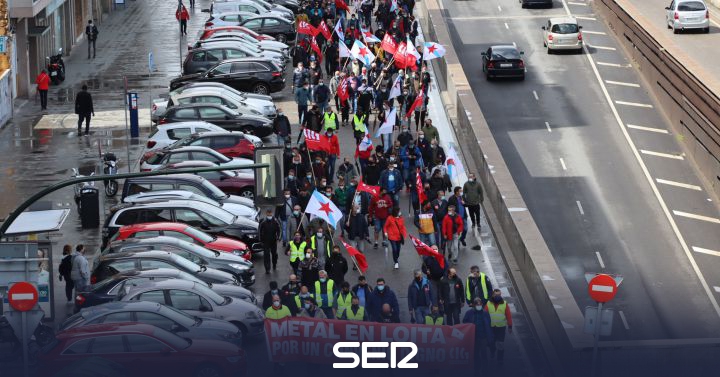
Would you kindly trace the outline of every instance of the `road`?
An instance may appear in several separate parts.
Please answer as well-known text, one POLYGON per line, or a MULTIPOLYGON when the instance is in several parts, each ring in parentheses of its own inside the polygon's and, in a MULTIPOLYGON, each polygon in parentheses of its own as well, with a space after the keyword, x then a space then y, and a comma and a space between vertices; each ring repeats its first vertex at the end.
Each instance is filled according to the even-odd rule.
POLYGON ((720 289, 719 258, 711 251, 720 244, 720 224, 716 203, 710 198, 692 164, 682 156, 682 150, 642 80, 601 20, 596 19, 587 1, 556 2, 552 9, 522 9, 516 0, 445 2, 454 44, 487 121, 520 190, 580 308, 594 305, 587 296, 585 272, 620 273, 624 278, 618 297, 609 305, 617 311, 610 340, 638 340, 718 337, 720 333, 720 312, 717 305, 720 289), (528 72, 525 82, 486 81, 481 72, 481 54, 490 44, 515 43, 524 53, 528 72), (543 47, 540 27, 547 18, 565 16, 570 13, 579 17, 587 47, 585 53, 548 55, 543 47), (680 320, 686 313, 693 313, 691 322, 680 320))

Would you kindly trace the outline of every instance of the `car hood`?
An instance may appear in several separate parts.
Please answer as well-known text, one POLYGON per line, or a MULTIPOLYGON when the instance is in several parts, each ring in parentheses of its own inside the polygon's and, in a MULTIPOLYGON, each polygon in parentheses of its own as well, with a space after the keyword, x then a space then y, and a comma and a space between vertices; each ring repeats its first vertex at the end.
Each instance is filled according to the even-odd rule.
POLYGON ((236 216, 247 218, 254 219, 256 215, 256 211, 253 209, 246 206, 240 204, 230 203, 222 203, 222 208, 236 216))
POLYGON ((229 252, 235 250, 247 250, 247 245, 240 241, 225 237, 218 236, 215 240, 205 245, 210 249, 225 252, 229 252))
POLYGON ((259 225, 258 222, 242 217, 237 217, 234 223, 234 225, 238 225, 244 228, 251 228, 257 230, 259 225))
POLYGON ((198 329, 209 330, 218 330, 225 331, 233 333, 237 333, 237 327, 229 322, 222 320, 214 319, 212 318, 202 317, 202 321, 198 324, 197 322, 194 327, 198 329))
MULTIPOLYGON (((271 96, 267 95, 258 94, 246 92, 242 92, 242 96, 251 99, 265 100, 271 103, 271 105, 273 101, 271 96)), ((273 41, 268 41, 271 42, 273 41)))
POLYGON ((211 260, 218 264, 223 264, 234 263, 242 265, 249 268, 252 268, 253 264, 242 257, 229 253, 220 253, 211 260))
POLYGON ((245 288, 241 286, 230 285, 224 284, 214 284, 211 289, 216 293, 222 296, 227 296, 236 299, 240 300, 244 300, 249 297, 254 304, 257 300, 252 292, 245 288))
POLYGON ((195 273, 195 276, 201 280, 215 284, 219 283, 222 284, 229 282, 234 282, 235 280, 234 276, 229 273, 212 268, 206 268, 206 270, 195 273))
POLYGON ((195 73, 193 74, 183 75, 171 80, 171 86, 175 84, 179 84, 189 82, 197 79, 203 76, 204 73, 195 73))

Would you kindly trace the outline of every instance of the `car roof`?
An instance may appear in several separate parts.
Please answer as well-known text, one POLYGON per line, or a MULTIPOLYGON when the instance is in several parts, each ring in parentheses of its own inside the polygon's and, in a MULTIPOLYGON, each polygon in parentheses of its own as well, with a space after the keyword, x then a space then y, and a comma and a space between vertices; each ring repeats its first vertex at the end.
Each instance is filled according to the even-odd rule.
POLYGON ((84 337, 94 337, 106 335, 136 334, 151 335, 156 331, 157 327, 152 325, 134 322, 129 322, 125 323, 108 323, 88 325, 74 328, 63 331, 57 334, 57 338, 60 340, 71 338, 84 337))
POLYGON ((209 127, 218 128, 220 127, 211 123, 203 121, 189 121, 187 122, 180 122, 161 124, 157 126, 158 129, 167 131, 167 130, 179 128, 195 126, 196 127, 209 127))
MULTIPOLYGON (((161 198, 159 200, 169 197, 176 197, 190 200, 194 197, 199 195, 186 190, 154 190, 152 191, 142 192, 137 194, 129 195, 122 200, 124 201, 129 197, 141 198, 146 200, 150 200, 155 197, 161 198)), ((215 164, 212 165, 215 166, 215 164)))
POLYGON ((221 109, 226 109, 224 106, 213 103, 208 103, 202 102, 204 103, 199 103, 179 104, 175 106, 168 110, 175 109, 195 108, 198 107, 215 107, 221 109))
POLYGON ((206 180, 202 177, 194 174, 186 173, 181 174, 163 175, 141 177, 127 178, 126 181, 129 180, 132 182, 140 182, 147 181, 145 182, 160 181, 169 181, 167 180, 176 181, 191 181, 202 182, 206 180))
POLYGON ((139 245, 154 245, 158 244, 175 245, 186 246, 189 242, 181 239, 169 236, 154 236, 156 237, 140 238, 131 238, 123 240, 118 240, 111 243, 109 247, 129 247, 139 245))
POLYGON ((577 24, 577 19, 572 17, 559 17, 555 18, 550 18, 549 20, 552 25, 559 24, 577 24))
POLYGON ((230 11, 215 13, 211 15, 214 17, 220 17, 230 15, 256 15, 255 13, 244 11, 240 11, 236 10, 234 11, 230 11))
POLYGON ((252 17, 242 21, 241 23, 244 24, 251 20, 263 18, 273 18, 279 20, 285 21, 286 23, 290 23, 291 21, 276 13, 267 12, 267 13, 260 14, 254 17, 252 17))
POLYGON ((214 39, 216 40, 210 39, 212 40, 206 40, 201 42, 202 46, 197 48, 193 49, 193 52, 198 51, 221 48, 235 48, 241 50, 248 45, 237 41, 220 40, 214 39))
POLYGON ((273 61, 271 58, 267 57, 243 57, 245 58, 241 58, 227 59, 222 61, 222 63, 233 62, 256 62, 254 61, 268 62, 272 63, 273 61))
POLYGON ((116 279, 121 278, 144 277, 168 277, 175 278, 182 275, 187 274, 184 272, 179 270, 168 268, 151 268, 142 270, 134 269, 119 272, 111 277, 116 279))
POLYGON ((184 223, 170 222, 158 222, 156 223, 142 223, 138 224, 128 225, 121 227, 119 231, 124 233, 144 231, 159 230, 176 230, 181 231, 190 226, 184 223))
POLYGON ((80 315, 84 318, 95 317, 107 313, 116 311, 131 310, 135 311, 139 310, 144 311, 159 311, 164 306, 161 304, 148 301, 131 301, 127 302, 113 301, 103 304, 80 309, 80 315))
POLYGON ((201 146, 183 146, 175 149, 164 151, 165 152, 176 153, 180 152, 195 151, 209 152, 214 153, 212 154, 217 153, 217 152, 210 148, 201 146))
POLYGON ((199 160, 189 160, 191 161, 186 161, 175 163, 164 165, 165 167, 180 168, 204 167, 212 167, 216 166, 216 164, 209 161, 199 160))
POLYGON ((145 251, 126 251, 124 252, 107 254, 100 257, 101 261, 118 259, 137 258, 148 258, 152 257, 159 258, 167 258, 171 259, 176 255, 169 252, 160 250, 149 250, 145 251))
POLYGON ((143 291, 151 289, 158 289, 156 288, 165 289, 193 289, 197 286, 197 282, 179 279, 167 279, 169 280, 153 281, 146 281, 135 285, 127 291, 128 294, 138 291, 143 291))
POLYGON ((510 49, 519 50, 516 46, 507 44, 509 45, 494 45, 490 47, 493 49, 510 49))

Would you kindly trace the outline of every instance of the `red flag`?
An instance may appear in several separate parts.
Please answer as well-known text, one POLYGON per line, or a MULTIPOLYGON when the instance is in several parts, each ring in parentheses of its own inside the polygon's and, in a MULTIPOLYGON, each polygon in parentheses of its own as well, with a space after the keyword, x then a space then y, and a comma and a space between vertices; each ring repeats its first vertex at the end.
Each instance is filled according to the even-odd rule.
POLYGON ((406 60, 407 58, 407 47, 405 42, 400 42, 397 46, 396 52, 393 56, 395 66, 400 69, 405 69, 407 66, 406 60))
POLYGON ((313 35, 313 37, 311 40, 311 46, 310 46, 312 49, 317 55, 318 59, 318 63, 321 63, 323 58, 321 50, 317 42, 315 37, 313 35))
POLYGON ((345 1, 341 0, 335 0, 335 5, 337 9, 343 9, 341 10, 349 11, 349 8, 345 1))
POLYGON ((340 100, 344 102, 345 101, 349 98, 349 96, 348 87, 349 83, 346 77, 341 82, 338 87, 337 93, 340 100))
POLYGON ((330 153, 332 148, 328 138, 326 136, 306 128, 304 130, 305 142, 307 146, 308 150, 315 151, 324 151, 330 153))
POLYGON ((424 98, 423 89, 420 89, 415 100, 414 101, 406 114, 406 118, 410 118, 410 117, 415 109, 416 108, 421 105, 424 98))
POLYGON ((317 33, 317 29, 307 22, 300 20, 298 24, 297 29, 297 33, 300 34, 305 34, 313 36, 317 35, 318 31, 317 33))
POLYGON ((390 54, 396 54, 396 52, 398 48, 398 46, 396 42, 392 37, 389 32, 387 32, 384 37, 381 43, 381 48, 390 54))
POLYGON ((430 256, 436 259, 441 267, 441 268, 445 269, 445 260, 444 256, 440 254, 440 253, 429 246, 425 244, 415 237, 409 234, 409 236, 416 250, 419 255, 430 256))
POLYGON ((417 167, 416 176, 416 187, 420 204, 424 203, 427 199, 427 195, 425 194, 422 180, 419 167, 418 169, 417 167))
POLYGON ((358 185, 357 190, 359 192, 366 192, 372 195, 373 197, 378 198, 380 193, 380 186, 376 186, 368 185, 363 182, 361 180, 358 185))
POLYGON ((320 22, 320 24, 316 30, 317 30, 321 33, 322 33, 326 40, 330 40, 332 35, 329 29, 324 20, 320 22))
MULTIPOLYGON (((367 263, 365 255, 352 246, 345 242, 345 240, 341 237, 340 239, 343 245, 351 256, 355 258, 359 268, 364 275, 368 268, 368 263, 367 263)), ((365 241, 360 241, 363 242, 365 241)))

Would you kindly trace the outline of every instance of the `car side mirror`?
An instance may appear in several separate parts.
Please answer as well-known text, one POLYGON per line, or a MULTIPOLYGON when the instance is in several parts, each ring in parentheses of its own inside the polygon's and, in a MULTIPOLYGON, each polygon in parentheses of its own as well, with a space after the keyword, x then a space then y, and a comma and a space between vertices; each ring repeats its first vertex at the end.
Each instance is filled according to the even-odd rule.
POLYGON ((520 51, 520 55, 524 55, 524 51, 520 51))
POLYGON ((578 26, 579 29, 583 29, 583 26, 578 26))
POLYGON ((481 52, 481 56, 487 56, 487 52, 481 52))
POLYGON ((232 118, 231 116, 226 114, 224 118, 226 119, 224 120, 231 120, 232 118))
POLYGON ((214 77, 215 75, 212 71, 208 71, 210 72, 207 72, 207 77, 210 78, 214 77))
POLYGON ((542 30, 546 30, 546 27, 544 26, 541 27, 542 30))

